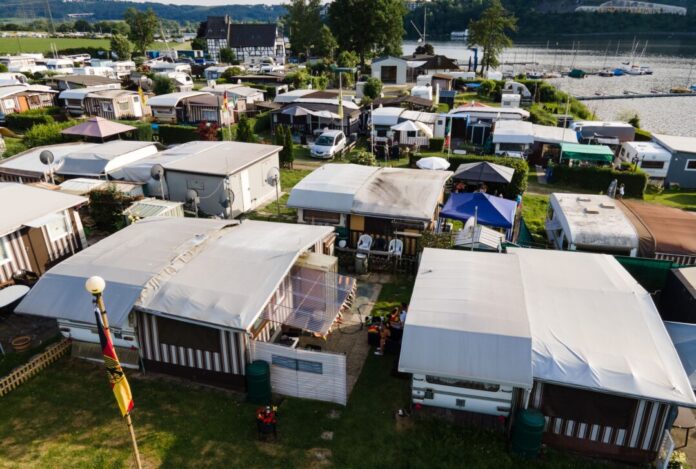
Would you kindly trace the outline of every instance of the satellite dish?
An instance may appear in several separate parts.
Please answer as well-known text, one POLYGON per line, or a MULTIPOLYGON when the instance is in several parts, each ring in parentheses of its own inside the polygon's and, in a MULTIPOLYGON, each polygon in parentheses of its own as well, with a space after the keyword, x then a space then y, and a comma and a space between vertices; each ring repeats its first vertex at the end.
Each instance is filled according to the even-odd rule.
POLYGON ((462 231, 466 233, 474 228, 476 222, 475 217, 469 217, 463 227, 462 231))
POLYGON ((280 174, 278 168, 272 167, 268 172, 266 178, 267 183, 272 186, 275 187, 279 182, 280 178, 280 174))
POLYGON ((193 203, 197 205, 200 201, 199 196, 196 190, 190 188, 187 192, 186 197, 186 201, 189 203, 193 203))
POLYGON ((151 176, 154 180, 159 181, 162 177, 164 174, 164 169, 162 165, 158 164, 151 166, 151 176))
POLYGON ((53 163, 55 159, 54 155, 51 151, 47 150, 43 150, 40 154, 39 157, 41 162, 45 165, 49 165, 53 163))

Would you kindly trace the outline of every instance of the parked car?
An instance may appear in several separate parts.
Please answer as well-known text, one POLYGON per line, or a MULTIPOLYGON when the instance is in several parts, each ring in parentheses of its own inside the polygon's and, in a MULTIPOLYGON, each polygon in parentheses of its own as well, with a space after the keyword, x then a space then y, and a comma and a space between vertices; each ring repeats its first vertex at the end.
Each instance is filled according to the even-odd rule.
POLYGON ((310 153, 312 157, 324 159, 331 159, 345 150, 347 142, 344 133, 339 130, 328 130, 321 134, 310 147, 310 153))

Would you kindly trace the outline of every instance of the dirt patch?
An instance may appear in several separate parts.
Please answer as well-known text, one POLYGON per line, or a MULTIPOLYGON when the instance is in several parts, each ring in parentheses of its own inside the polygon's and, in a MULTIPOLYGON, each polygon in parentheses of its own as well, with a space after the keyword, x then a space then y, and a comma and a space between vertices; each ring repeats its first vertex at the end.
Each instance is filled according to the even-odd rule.
POLYGON ((266 442, 256 442, 256 446, 261 453, 274 457, 280 457, 284 451, 282 447, 278 445, 272 443, 266 442))
POLYGON ((309 468, 314 469, 326 467, 331 466, 332 450, 325 448, 312 448, 307 451, 308 458, 310 462, 309 468))

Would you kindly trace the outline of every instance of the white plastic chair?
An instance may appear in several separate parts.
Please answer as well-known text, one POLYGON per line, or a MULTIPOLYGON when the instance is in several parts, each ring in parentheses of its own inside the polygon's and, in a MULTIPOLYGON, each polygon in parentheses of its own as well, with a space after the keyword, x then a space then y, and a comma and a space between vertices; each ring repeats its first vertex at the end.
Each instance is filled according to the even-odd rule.
POLYGON ((403 250, 403 241, 395 238, 396 239, 392 239, 389 243, 388 250, 389 255, 395 256, 398 257, 402 256, 403 250))
POLYGON ((364 234, 359 237, 357 249, 361 251, 369 251, 371 248, 373 241, 372 237, 368 234, 364 234))

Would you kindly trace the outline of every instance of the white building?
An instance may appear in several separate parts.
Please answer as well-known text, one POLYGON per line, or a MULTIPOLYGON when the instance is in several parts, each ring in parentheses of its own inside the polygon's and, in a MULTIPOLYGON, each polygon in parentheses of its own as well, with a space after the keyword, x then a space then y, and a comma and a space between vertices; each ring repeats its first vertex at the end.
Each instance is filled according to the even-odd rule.
POLYGON ((619 157, 622 161, 631 163, 637 160, 637 164, 650 178, 659 179, 663 179, 667 176, 672 156, 670 152, 657 143, 653 142, 624 142, 619 153, 619 157))

